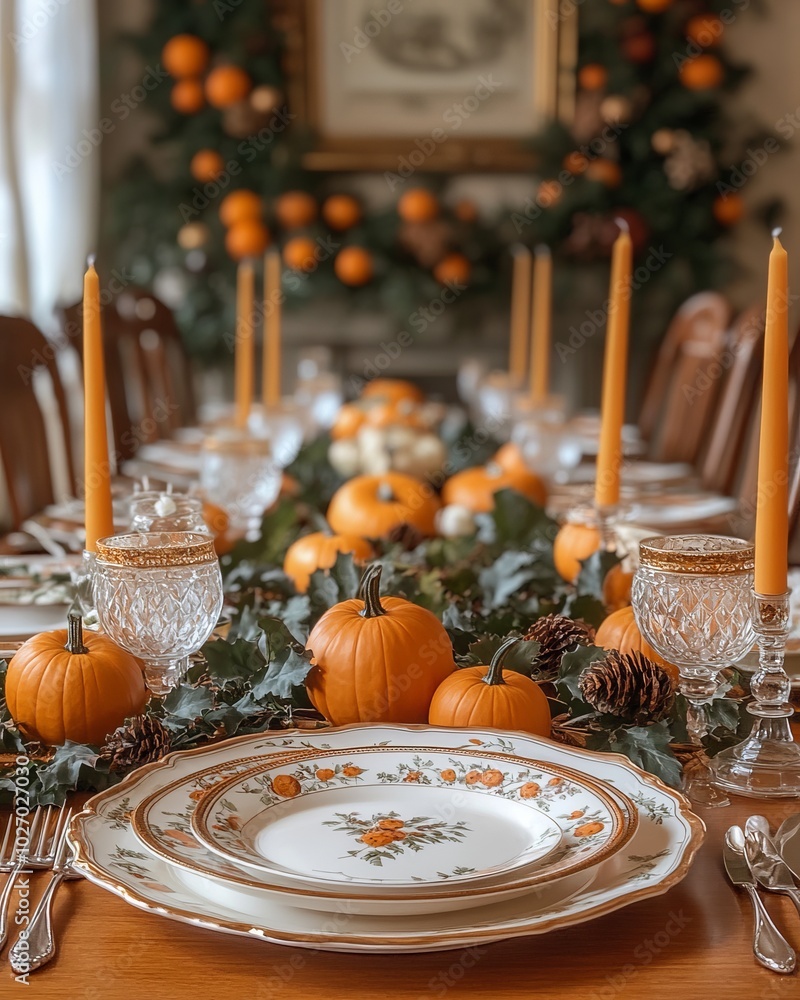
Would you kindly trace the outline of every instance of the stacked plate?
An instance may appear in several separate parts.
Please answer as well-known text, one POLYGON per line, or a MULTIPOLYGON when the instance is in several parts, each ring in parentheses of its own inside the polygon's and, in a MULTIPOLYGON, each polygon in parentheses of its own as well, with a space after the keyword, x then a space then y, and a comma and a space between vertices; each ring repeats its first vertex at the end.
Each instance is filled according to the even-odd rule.
POLYGON ((71 832, 79 867, 89 879, 142 908, 191 923, 286 944, 349 952, 435 951, 542 932, 586 920, 666 889, 683 877, 702 838, 703 826, 680 795, 616 755, 591 754, 523 734, 416 726, 380 725, 246 736, 212 747, 171 755, 134 773, 122 784, 97 795, 73 821, 71 832))

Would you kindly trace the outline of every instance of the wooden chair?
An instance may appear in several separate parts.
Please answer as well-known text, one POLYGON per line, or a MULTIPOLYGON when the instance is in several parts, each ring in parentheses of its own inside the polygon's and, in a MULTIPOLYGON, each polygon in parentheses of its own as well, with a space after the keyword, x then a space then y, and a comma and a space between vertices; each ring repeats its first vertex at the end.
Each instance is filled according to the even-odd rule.
POLYGON ((0 422, 0 453, 8 494, 13 527, 17 529, 23 521, 54 501, 51 460, 45 418, 34 390, 34 379, 38 370, 46 370, 49 374, 61 424, 63 445, 70 488, 75 489, 75 473, 69 428, 68 407, 56 360, 57 348, 28 320, 18 317, 0 316, 0 350, 4 362, 0 369, 0 397, 3 402, 3 413, 0 422))
POLYGON ((719 389, 719 378, 713 367, 724 351, 730 313, 728 302, 719 293, 703 292, 692 297, 679 309, 669 326, 659 349, 640 413, 639 427, 642 435, 649 443, 648 457, 654 461, 695 463, 705 440, 719 389))
MULTIPOLYGON (((168 308, 145 289, 128 286, 103 311, 103 324, 107 386, 117 463, 130 459, 141 445, 169 435, 177 427, 195 423, 195 404, 190 367, 174 317, 168 308)), ((81 330, 82 303, 61 309, 62 323, 67 331, 81 330)), ((74 339, 75 347, 81 352, 82 339, 79 333, 74 339)))
POLYGON ((763 366, 764 310, 759 306, 748 309, 737 318, 729 334, 727 348, 720 360, 725 373, 707 443, 704 449, 700 469, 701 482, 706 489, 730 495, 735 494, 737 474, 742 472, 742 458, 748 454, 749 437, 755 410, 759 407, 761 374, 763 366))

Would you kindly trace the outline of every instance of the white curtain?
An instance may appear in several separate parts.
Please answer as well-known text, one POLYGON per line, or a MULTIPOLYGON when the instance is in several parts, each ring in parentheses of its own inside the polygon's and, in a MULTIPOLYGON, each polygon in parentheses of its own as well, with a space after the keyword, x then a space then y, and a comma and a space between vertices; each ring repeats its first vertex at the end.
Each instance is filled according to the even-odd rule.
POLYGON ((86 257, 96 246, 100 162, 97 29, 96 0, 0 0, 0 308, 0 312, 26 314, 46 333, 53 333, 55 304, 79 299, 86 257))

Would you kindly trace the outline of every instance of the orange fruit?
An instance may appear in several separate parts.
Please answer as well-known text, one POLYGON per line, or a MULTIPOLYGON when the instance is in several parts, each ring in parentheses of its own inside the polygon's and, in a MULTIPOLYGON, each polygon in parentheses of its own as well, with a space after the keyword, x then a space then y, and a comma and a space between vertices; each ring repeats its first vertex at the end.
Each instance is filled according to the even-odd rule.
POLYGON ((227 108, 244 100, 249 94, 252 84, 249 76, 241 67, 230 65, 225 65, 214 68, 207 76, 205 85, 207 101, 215 108, 227 108))
POLYGON ((530 798, 538 796, 541 790, 540 785, 534 782, 527 782, 519 789, 519 793, 522 798, 530 798))
POLYGON ((224 162, 222 157, 217 151, 209 149, 200 149, 192 158, 190 162, 190 172, 195 179, 201 183, 214 182, 224 171, 224 162))
POLYGON ((591 821, 576 828, 573 832, 575 837, 584 837, 591 836, 598 833, 604 829, 604 823, 597 821, 591 821))
POLYGON ((236 260, 263 254, 269 243, 269 233, 265 225, 257 219, 245 219, 231 227, 228 231, 225 238, 225 246, 229 256, 236 260))
POLYGON ((208 64, 210 54, 208 46, 205 41, 194 35, 186 33, 174 36, 166 43, 162 50, 161 59, 165 69, 175 78, 197 77, 204 72, 208 64))
POLYGON ((315 198, 307 192, 297 190, 286 192, 278 197, 275 204, 276 217, 283 228, 288 229, 302 228, 313 223, 317 215, 317 203, 315 198))
POLYGON ((434 194, 427 189, 419 188, 413 188, 403 194, 398 203, 397 210, 400 217, 407 222, 426 222, 431 221, 438 216, 440 208, 438 200, 434 194))
POLYGON ((450 282, 457 284, 468 284, 471 274, 471 263, 463 254, 455 252, 447 255, 436 265, 433 271, 434 276, 439 283, 444 285, 450 282))
POLYGON ((453 783, 456 779, 456 772, 452 769, 445 769, 440 772, 440 776, 444 782, 453 783))
POLYGON ((170 99, 173 108, 183 114, 194 114, 203 108, 205 101, 203 86, 200 80, 195 78, 185 78, 177 81, 171 90, 170 99))
POLYGON ((345 194, 337 194, 327 198, 322 207, 322 215, 324 220, 333 230, 342 231, 349 229, 359 222, 362 214, 360 204, 353 196, 345 194))
POLYGON ((318 780, 326 782, 332 779, 335 775, 334 770, 329 768, 324 768, 316 770, 315 774, 318 780))
POLYGON ((224 226, 229 227, 246 220, 260 219, 263 205, 261 197, 250 189, 240 189, 230 193, 223 198, 219 207, 219 217, 224 226))
POLYGON ((582 153, 576 150, 569 153, 565 156, 562 164, 565 169, 574 175, 578 175, 586 171, 589 164, 588 158, 582 153))
POLYGON ((470 770, 465 776, 465 783, 470 785, 480 782, 482 774, 482 772, 475 770, 470 770))
POLYGON ((709 54, 704 54, 685 61, 679 69, 680 82, 689 90, 704 90, 716 88, 722 83, 724 76, 723 66, 716 56, 709 54))
POLYGON ((315 241, 308 237, 296 237, 287 241, 283 249, 283 259, 287 267, 300 271, 311 271, 317 266, 318 260, 316 255, 317 245, 315 241))
POLYGON ((674 0, 636 0, 638 6, 644 11, 648 13, 661 13, 670 7, 673 1, 674 0))
POLYGON ((503 775, 501 771, 494 769, 488 769, 482 773, 480 780, 483 785, 487 787, 496 787, 503 783, 503 775))
POLYGON ((685 27, 685 33, 687 38, 695 43, 704 47, 712 47, 718 45, 724 29, 723 22, 716 16, 709 14, 700 14, 690 18, 685 27))
POLYGON ((342 770, 343 775, 347 777, 356 777, 362 773, 363 773, 363 769, 358 766, 354 765, 346 765, 342 770))
POLYGON ((290 775, 283 774, 277 775, 272 779, 272 788, 275 793, 283 797, 289 798, 297 796, 301 792, 301 787, 297 779, 290 775))
POLYGON ((621 183, 622 177, 622 172, 620 166, 615 162, 609 159, 602 157, 589 162, 584 175, 589 179, 600 183, 609 188, 617 187, 621 183))
POLYGON ((465 223, 475 222, 478 217, 478 209, 474 202, 470 199, 462 198, 455 205, 453 209, 453 213, 458 220, 465 223))
POLYGON ((712 202, 712 212, 716 221, 723 225, 733 225, 741 219, 744 213, 745 209, 744 201, 741 195, 737 193, 733 193, 719 196, 712 202))
POLYGON ((608 73, 605 67, 598 63, 592 63, 581 68, 578 73, 578 81, 579 85, 582 89, 591 91, 603 89, 606 85, 608 78, 608 73))
POLYGON ((363 247, 355 246, 346 247, 338 253, 334 261, 334 270, 337 276, 344 284, 355 287, 363 285, 369 282, 373 275, 373 261, 371 253, 363 247))

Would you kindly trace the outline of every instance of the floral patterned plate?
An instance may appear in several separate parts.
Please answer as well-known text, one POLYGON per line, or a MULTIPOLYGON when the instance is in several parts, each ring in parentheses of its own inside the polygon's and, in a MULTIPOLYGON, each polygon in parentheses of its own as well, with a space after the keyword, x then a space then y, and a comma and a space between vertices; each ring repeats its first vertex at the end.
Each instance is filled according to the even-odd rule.
POLYGON ((280 761, 222 781, 201 799, 191 818, 191 828, 200 843, 227 860, 267 875, 278 874, 314 887, 345 883, 358 890, 376 889, 392 898, 450 896, 454 887, 512 885, 520 890, 594 866, 623 845, 635 830, 634 809, 624 812, 603 789, 572 771, 495 753, 439 751, 428 748, 374 748, 334 751, 288 765, 280 761))
MULTIPOLYGON (((249 935, 275 943, 343 952, 418 952, 443 950, 544 933, 590 920, 637 901, 666 892, 686 875, 703 837, 704 823, 690 811, 687 800, 619 755, 591 753, 523 734, 490 729, 455 729, 389 724, 249 735, 192 751, 171 754, 132 773, 125 781, 94 796, 71 824, 70 839, 76 851, 76 865, 90 881, 116 894, 134 906, 178 921, 228 933, 249 935), (500 904, 444 914, 374 917, 353 913, 344 899, 335 914, 291 905, 303 896, 297 889, 258 893, 258 901, 234 876, 204 875, 194 859, 203 852, 190 835, 185 811, 170 818, 171 830, 191 843, 191 847, 163 834, 176 852, 170 860, 143 847, 133 832, 129 817, 138 804, 157 790, 189 780, 204 768, 241 769, 271 753, 378 745, 407 746, 413 744, 456 750, 478 747, 573 767, 631 798, 639 814, 639 825, 629 844, 611 858, 590 873, 583 873, 500 904)), ((200 794, 208 779, 201 778, 195 789, 200 794)))

